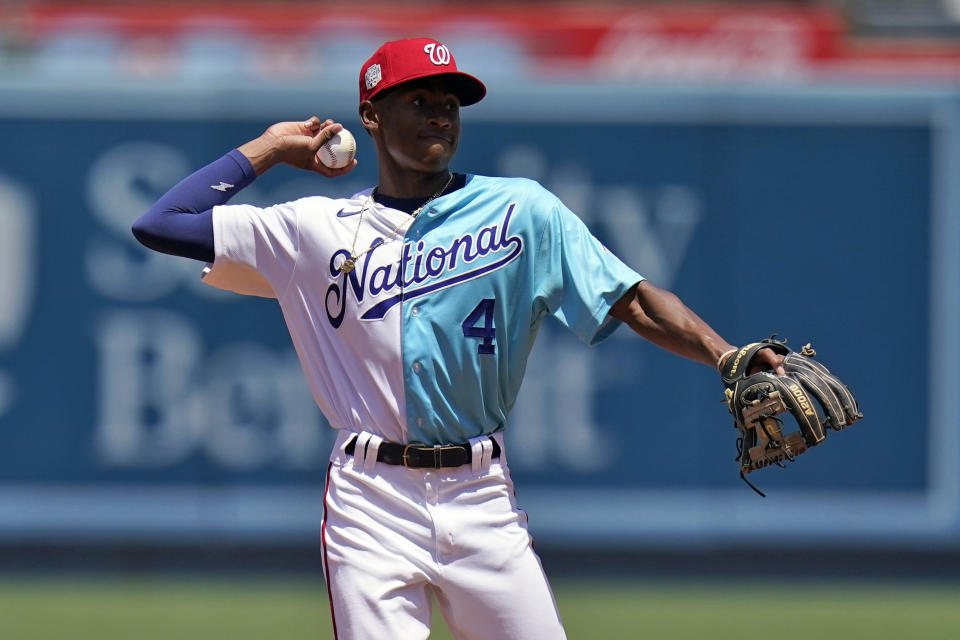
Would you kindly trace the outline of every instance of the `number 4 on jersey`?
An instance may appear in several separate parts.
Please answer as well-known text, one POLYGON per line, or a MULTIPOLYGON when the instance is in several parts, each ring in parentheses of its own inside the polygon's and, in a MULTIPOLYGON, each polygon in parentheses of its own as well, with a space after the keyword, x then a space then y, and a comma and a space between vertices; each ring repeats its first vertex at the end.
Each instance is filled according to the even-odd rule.
POLYGON ((497 334, 494 325, 494 317, 495 299, 483 299, 462 323, 464 337, 481 339, 478 349, 478 354, 495 354, 495 349, 494 341, 497 334))

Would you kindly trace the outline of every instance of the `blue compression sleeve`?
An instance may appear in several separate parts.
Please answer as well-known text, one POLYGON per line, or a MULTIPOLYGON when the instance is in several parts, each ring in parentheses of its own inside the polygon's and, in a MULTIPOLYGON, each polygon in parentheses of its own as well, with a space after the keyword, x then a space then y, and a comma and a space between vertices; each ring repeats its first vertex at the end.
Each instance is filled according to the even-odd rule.
POLYGON ((219 159, 195 172, 173 187, 133 224, 132 231, 137 240, 149 248, 164 253, 210 262, 215 259, 214 236, 212 214, 213 207, 224 204, 237 192, 251 183, 256 177, 253 167, 243 154, 235 149, 219 159))

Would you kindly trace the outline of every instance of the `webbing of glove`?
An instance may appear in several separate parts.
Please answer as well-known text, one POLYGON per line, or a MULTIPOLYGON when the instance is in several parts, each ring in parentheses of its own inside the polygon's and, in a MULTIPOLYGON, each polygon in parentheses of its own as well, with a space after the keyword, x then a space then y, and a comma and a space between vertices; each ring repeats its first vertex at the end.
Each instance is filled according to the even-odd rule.
POLYGON ((784 435, 780 429, 781 423, 778 419, 764 417, 749 425, 747 430, 742 430, 737 443, 737 459, 740 463, 740 479, 761 497, 767 497, 764 493, 745 477, 750 471, 773 464, 783 466, 783 460, 793 461, 795 456, 807 450, 802 438, 798 433, 784 435))
POLYGON ((736 384, 731 399, 736 425, 743 439, 742 451, 739 461, 743 474, 774 464, 790 461, 825 439, 824 427, 821 418, 800 381, 790 375, 780 376, 765 371, 748 377, 736 384), (785 433, 778 415, 790 412, 800 429, 796 432, 785 433))

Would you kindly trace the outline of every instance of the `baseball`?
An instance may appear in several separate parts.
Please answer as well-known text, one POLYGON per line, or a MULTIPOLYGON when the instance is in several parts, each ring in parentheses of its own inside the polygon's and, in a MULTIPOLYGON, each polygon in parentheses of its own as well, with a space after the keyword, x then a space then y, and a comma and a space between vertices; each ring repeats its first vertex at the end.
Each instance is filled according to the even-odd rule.
POLYGON ((346 129, 342 129, 318 150, 317 154, 322 164, 330 168, 339 169, 347 166, 353 161, 356 151, 356 142, 352 134, 346 129))

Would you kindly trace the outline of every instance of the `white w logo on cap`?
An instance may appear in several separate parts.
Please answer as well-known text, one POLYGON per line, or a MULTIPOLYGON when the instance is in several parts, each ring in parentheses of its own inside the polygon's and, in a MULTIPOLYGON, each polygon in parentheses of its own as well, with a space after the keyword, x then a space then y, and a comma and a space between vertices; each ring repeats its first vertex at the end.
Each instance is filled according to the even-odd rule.
POLYGON ((429 43, 424 48, 424 52, 428 54, 431 62, 435 65, 448 65, 451 59, 451 55, 448 48, 444 45, 436 43, 429 43))

